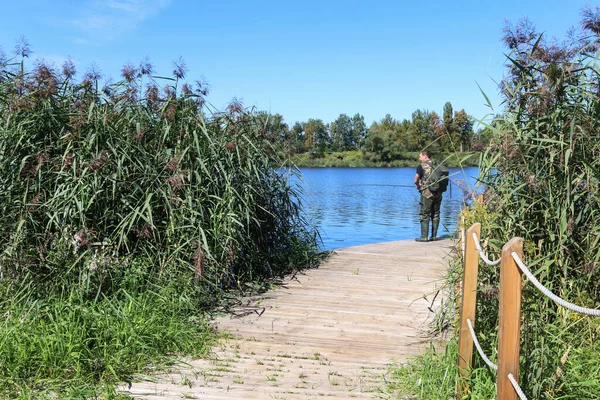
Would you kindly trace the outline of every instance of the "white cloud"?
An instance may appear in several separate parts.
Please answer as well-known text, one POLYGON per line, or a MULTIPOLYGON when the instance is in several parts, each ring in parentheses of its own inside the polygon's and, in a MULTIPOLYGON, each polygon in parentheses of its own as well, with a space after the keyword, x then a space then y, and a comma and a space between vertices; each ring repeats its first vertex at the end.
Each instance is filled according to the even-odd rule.
POLYGON ((146 20, 158 14, 171 4, 172 0, 90 0, 79 4, 80 8, 74 12, 78 16, 71 20, 71 24, 87 35, 109 39, 117 38, 125 32, 135 29, 140 24, 146 20))
POLYGON ((84 30, 90 31, 97 30, 105 29, 110 23, 110 19, 104 16, 94 15, 96 16, 91 16, 83 17, 79 19, 72 21, 73 25, 84 30))

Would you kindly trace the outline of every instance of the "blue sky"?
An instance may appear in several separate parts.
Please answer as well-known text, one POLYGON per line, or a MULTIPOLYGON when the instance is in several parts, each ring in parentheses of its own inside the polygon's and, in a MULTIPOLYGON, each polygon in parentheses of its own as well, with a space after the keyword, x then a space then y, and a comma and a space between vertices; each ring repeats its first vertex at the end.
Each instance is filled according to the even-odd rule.
POLYGON ((127 63, 136 65, 147 56, 158 75, 169 75, 173 69, 173 62, 182 56, 188 69, 187 80, 205 79, 212 88, 207 100, 221 110, 236 96, 244 105, 282 114, 288 124, 317 117, 329 123, 342 114, 363 114, 368 125, 389 113, 396 119, 410 119, 413 110, 422 109, 442 113, 444 103, 450 100, 455 110, 464 109, 476 118, 484 118, 490 111, 477 85, 481 86, 493 102, 496 111, 502 111, 495 84, 502 79, 505 49, 500 41, 505 19, 514 23, 526 15, 540 30, 562 39, 569 27, 578 25, 582 8, 588 1, 540 0, 470 1, 369 1, 307 0, 291 2, 281 1, 193 0, 1 0, 2 20, 0 47, 8 57, 12 55, 18 39, 23 35, 33 48, 31 59, 42 58, 59 66, 68 56, 75 62, 80 76, 93 64, 114 81, 120 80, 120 69, 127 63))

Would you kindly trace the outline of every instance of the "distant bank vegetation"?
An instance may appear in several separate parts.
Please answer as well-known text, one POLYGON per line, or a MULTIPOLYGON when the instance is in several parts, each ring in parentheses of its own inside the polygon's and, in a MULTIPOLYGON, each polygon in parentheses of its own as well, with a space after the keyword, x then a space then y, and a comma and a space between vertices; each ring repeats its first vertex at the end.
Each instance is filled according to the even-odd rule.
POLYGON ((415 165, 419 151, 427 150, 444 158, 448 155, 455 154, 447 159, 457 167, 457 157, 464 159, 465 155, 484 150, 488 147, 491 134, 490 126, 474 130, 475 120, 464 109, 456 112, 449 101, 443 107, 442 118, 436 111, 420 110, 414 111, 410 119, 396 120, 389 114, 367 127, 363 116, 358 113, 351 117, 343 113, 333 122, 327 123, 320 119, 310 119, 305 122, 296 122, 290 127, 281 115, 258 112, 257 116, 262 122, 262 132, 272 143, 276 143, 282 155, 291 157, 292 161, 300 166, 404 166, 415 165))
MULTIPOLYGON (((291 163, 299 167, 315 168, 324 167, 337 167, 341 168, 366 167, 416 167, 419 162, 419 152, 403 152, 396 154, 393 160, 385 161, 369 159, 363 152, 355 150, 354 151, 336 152, 330 152, 322 154, 310 153, 296 154, 290 158, 291 163)), ((477 166, 480 158, 481 153, 477 152, 470 152, 466 153, 434 153, 433 158, 442 162, 449 167, 456 167, 477 166)))

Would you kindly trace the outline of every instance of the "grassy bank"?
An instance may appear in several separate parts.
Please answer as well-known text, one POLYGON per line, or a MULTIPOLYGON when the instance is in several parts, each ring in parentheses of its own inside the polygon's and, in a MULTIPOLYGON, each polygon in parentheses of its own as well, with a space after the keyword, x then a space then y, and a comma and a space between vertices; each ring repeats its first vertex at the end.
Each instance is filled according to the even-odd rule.
MULTIPOLYGON (((307 153, 297 154, 291 157, 291 162, 300 167, 314 168, 329 167, 351 168, 356 167, 381 167, 385 168, 394 167, 408 167, 415 168, 419 163, 419 152, 410 152, 402 153, 400 159, 387 162, 381 161, 376 162, 364 159, 362 152, 358 151, 347 151, 345 152, 334 152, 319 154, 307 153)), ((479 160, 480 153, 453 153, 451 154, 438 154, 433 156, 437 160, 443 160, 448 167, 459 167, 476 166, 479 160)))
POLYGON ((7 398, 118 398, 114 386, 140 372, 157 370, 172 363, 172 357, 179 354, 203 356, 217 337, 211 328, 199 300, 190 293, 180 293, 181 286, 172 282, 156 282, 151 288, 139 281, 145 279, 144 274, 134 269, 124 268, 124 282, 112 295, 89 299, 84 297, 78 287, 48 296, 35 298, 25 285, 32 285, 31 281, 18 285, 22 295, 16 295, 4 284, 2 296, 5 300, 0 304, 5 319, 0 329, 0 339, 3 361, 0 366, 0 392, 7 398))

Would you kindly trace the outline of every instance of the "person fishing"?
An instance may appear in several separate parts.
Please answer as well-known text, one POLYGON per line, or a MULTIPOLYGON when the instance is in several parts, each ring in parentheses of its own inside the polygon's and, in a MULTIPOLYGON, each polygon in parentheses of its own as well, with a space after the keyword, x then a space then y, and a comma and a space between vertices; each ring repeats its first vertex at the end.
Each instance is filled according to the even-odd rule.
POLYGON ((434 178, 434 164, 429 151, 421 151, 419 157, 421 164, 417 166, 414 182, 420 193, 420 216, 421 236, 414 239, 418 242, 425 242, 437 240, 437 233, 440 220, 440 208, 442 200, 442 196, 443 188, 441 191, 437 182, 433 182, 434 178), (431 237, 428 238, 429 224, 430 219, 432 223, 431 237))

